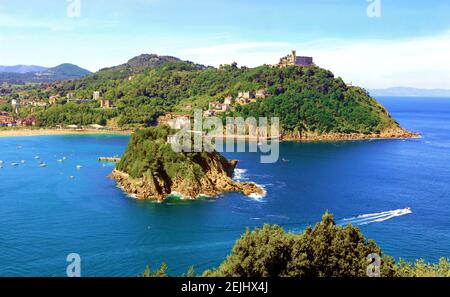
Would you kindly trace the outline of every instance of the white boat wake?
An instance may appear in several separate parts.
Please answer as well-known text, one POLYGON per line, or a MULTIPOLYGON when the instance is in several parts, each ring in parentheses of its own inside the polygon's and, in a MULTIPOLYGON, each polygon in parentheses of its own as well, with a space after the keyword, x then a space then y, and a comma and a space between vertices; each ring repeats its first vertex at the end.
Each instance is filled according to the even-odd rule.
POLYGON ((266 190, 265 186, 259 184, 255 184, 260 188, 261 188, 263 192, 262 194, 258 194, 254 193, 249 195, 248 197, 253 199, 255 201, 259 202, 263 202, 263 198, 265 198, 267 194, 267 190, 266 190))
POLYGON ((247 170, 245 169, 240 169, 236 168, 234 172, 233 180, 234 179, 236 181, 241 181, 248 180, 248 178, 246 176, 247 170))
POLYGON ((412 210, 409 208, 403 208, 405 209, 400 209, 370 214, 365 214, 350 218, 343 219, 338 221, 338 225, 345 225, 349 224, 356 225, 367 225, 367 224, 383 222, 390 219, 410 214, 412 214, 412 210))
MULTIPOLYGON (((246 169, 241 169, 237 168, 234 170, 233 179, 234 181, 241 182, 249 181, 249 177, 247 175, 248 170, 246 169)), ((263 194, 258 194, 254 193, 249 195, 249 198, 251 198, 255 201, 260 202, 262 202, 263 198, 268 194, 264 185, 262 185, 254 183, 263 190, 263 194)))

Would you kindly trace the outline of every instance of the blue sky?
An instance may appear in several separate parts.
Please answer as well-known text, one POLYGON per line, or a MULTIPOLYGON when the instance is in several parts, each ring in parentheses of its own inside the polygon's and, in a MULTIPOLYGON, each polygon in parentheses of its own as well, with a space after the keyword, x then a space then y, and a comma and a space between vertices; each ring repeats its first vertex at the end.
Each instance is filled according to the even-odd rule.
POLYGON ((81 0, 80 18, 70 18, 67 14, 68 5, 75 0, 0 0, 0 65, 30 64, 53 66, 66 62, 74 63, 93 71, 105 67, 123 63, 133 56, 143 53, 167 54, 201 63, 215 66, 236 61, 241 65, 254 66, 266 63, 276 63, 278 58, 294 48, 301 54, 314 56, 317 65, 331 70, 346 80, 370 88, 397 86, 407 86, 427 88, 450 88, 450 0, 371 0, 381 2, 381 18, 370 18, 367 14, 367 7, 372 4, 366 0, 180 0, 81 0))

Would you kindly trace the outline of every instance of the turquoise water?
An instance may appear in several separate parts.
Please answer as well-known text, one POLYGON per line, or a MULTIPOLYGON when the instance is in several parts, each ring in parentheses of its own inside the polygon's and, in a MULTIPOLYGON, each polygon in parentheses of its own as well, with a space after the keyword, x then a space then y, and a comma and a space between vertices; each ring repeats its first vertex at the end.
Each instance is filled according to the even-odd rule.
POLYGON ((82 276, 135 276, 142 273, 146 265, 159 266, 162 261, 167 262, 171 274, 182 274, 193 264, 200 271, 216 266, 226 257, 237 238, 249 227, 260 226, 266 223, 277 223, 292 231, 302 231, 306 225, 315 223, 327 209, 334 214, 339 224, 353 223, 359 226, 368 237, 375 239, 387 254, 412 260, 420 257, 433 262, 442 256, 450 256, 450 99, 410 98, 379 98, 404 127, 424 134, 423 139, 369 141, 330 143, 281 143, 281 157, 290 161, 270 165, 260 164, 258 155, 237 153, 225 155, 239 160, 240 178, 254 181, 266 188, 267 196, 262 199, 250 199, 237 194, 228 194, 218 200, 176 201, 160 204, 129 199, 107 176, 113 168, 112 164, 97 163, 98 156, 111 156, 122 153, 126 148, 128 136, 56 136, 0 138, 0 160, 4 161, 0 174, 0 276, 65 276, 66 256, 70 253, 79 253, 82 260, 82 276), (46 163, 48 167, 39 167, 41 161, 46 163), (65 156, 64 162, 57 162, 65 156), (12 166, 13 161, 20 165, 12 166))

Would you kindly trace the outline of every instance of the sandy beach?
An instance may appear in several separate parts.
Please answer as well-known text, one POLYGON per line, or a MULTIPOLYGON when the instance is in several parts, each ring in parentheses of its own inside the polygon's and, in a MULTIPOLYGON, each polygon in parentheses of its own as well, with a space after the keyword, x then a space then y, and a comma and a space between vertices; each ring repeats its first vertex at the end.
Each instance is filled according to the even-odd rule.
POLYGON ((132 131, 120 130, 107 130, 85 129, 0 129, 0 137, 19 137, 34 136, 57 135, 92 135, 96 134, 105 135, 109 134, 122 135, 128 135, 132 134, 132 131))
MULTIPOLYGON (((278 139, 281 141, 298 141, 305 142, 328 141, 339 141, 381 139, 394 139, 421 138, 420 134, 408 132, 409 131, 401 130, 394 133, 384 133, 379 135, 371 134, 367 135, 363 134, 336 134, 316 135, 310 134, 299 137, 296 135, 283 135, 280 137, 263 137, 244 135, 228 135, 211 137, 213 136, 204 136, 204 138, 221 138, 224 140, 229 139, 253 141, 270 140, 278 139)), ((34 129, 0 129, 0 137, 18 137, 35 136, 58 135, 121 135, 131 135, 134 131, 126 130, 107 130, 85 129, 34 129)))

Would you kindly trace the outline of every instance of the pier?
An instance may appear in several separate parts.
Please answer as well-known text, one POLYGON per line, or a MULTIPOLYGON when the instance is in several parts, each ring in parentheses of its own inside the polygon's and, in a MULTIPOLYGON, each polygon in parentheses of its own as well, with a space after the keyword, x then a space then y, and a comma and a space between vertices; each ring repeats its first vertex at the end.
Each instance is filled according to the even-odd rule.
POLYGON ((103 162, 113 162, 115 163, 120 162, 121 158, 117 157, 100 157, 99 156, 98 161, 103 162))

